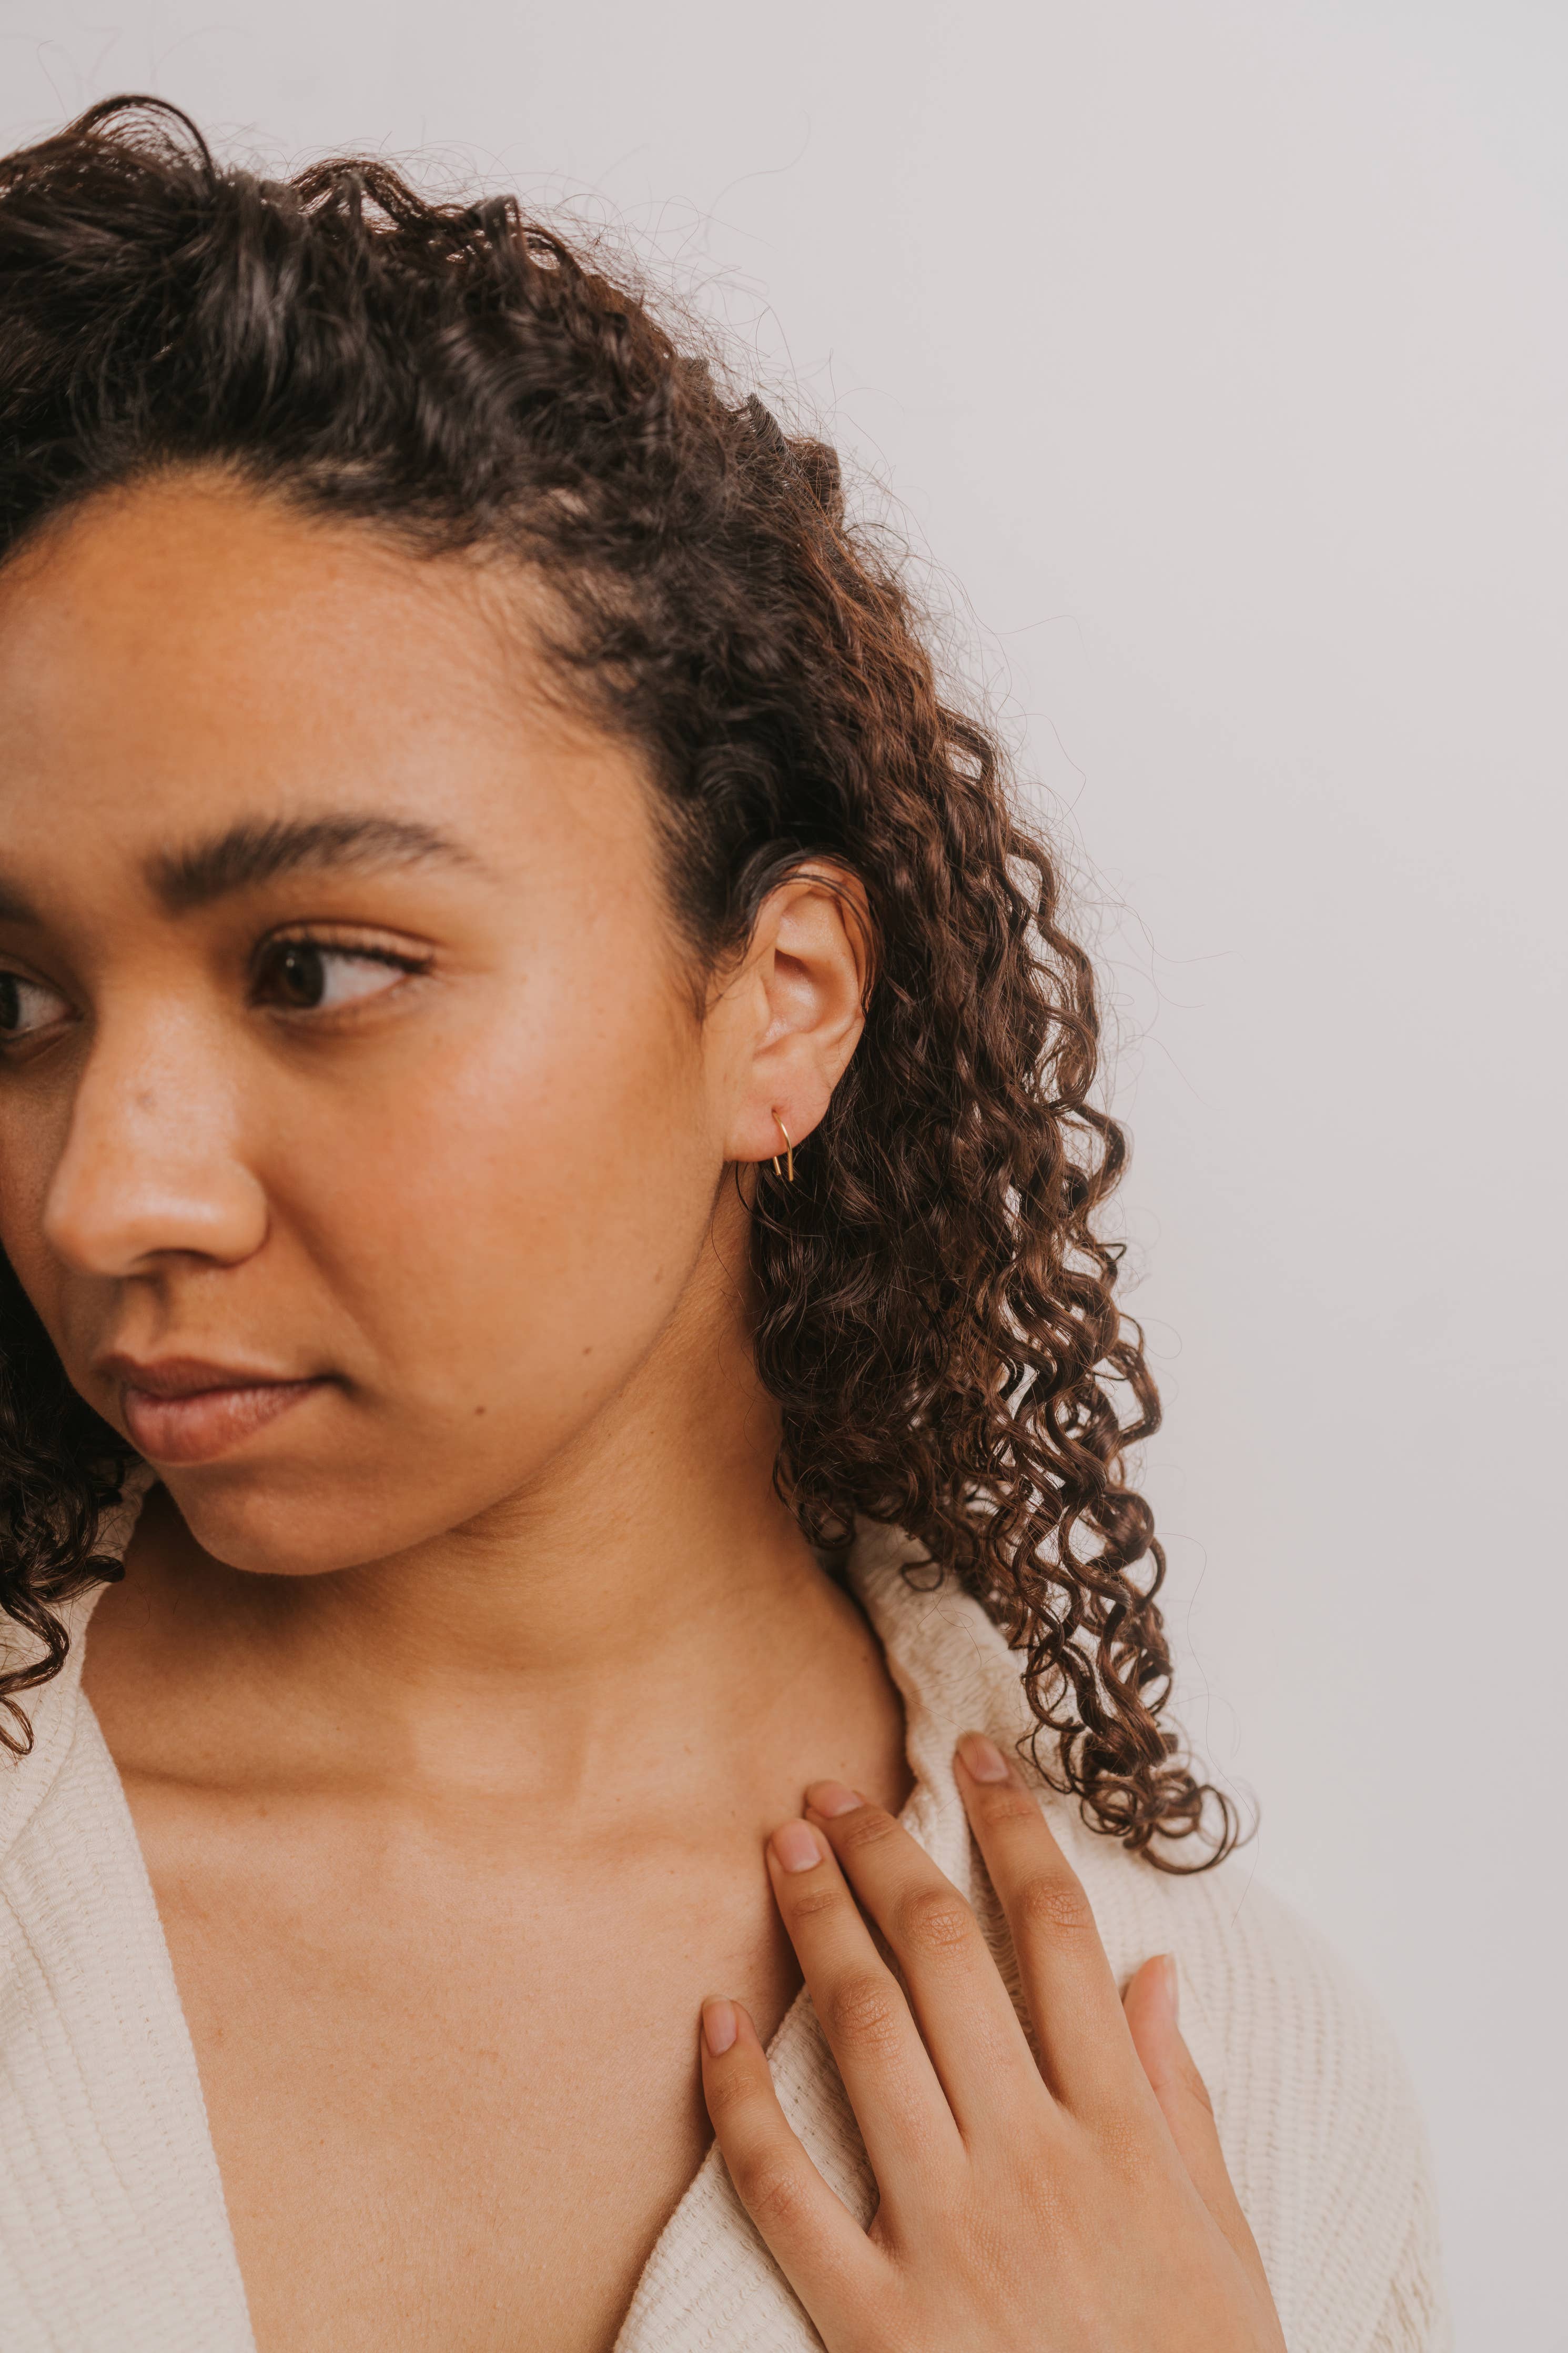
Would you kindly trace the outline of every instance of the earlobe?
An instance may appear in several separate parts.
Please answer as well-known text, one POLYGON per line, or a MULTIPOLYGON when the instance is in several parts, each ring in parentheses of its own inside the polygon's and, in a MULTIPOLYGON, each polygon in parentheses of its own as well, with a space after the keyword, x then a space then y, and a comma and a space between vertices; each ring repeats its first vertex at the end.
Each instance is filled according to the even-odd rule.
POLYGON ((740 1063, 727 1157, 739 1162, 769 1162, 785 1182, 793 1182, 795 1151, 819 1124, 863 1031, 870 927, 864 887, 847 870, 825 867, 800 869, 768 895, 753 926, 749 958, 753 983, 745 995, 752 1010, 733 1035, 740 1063))

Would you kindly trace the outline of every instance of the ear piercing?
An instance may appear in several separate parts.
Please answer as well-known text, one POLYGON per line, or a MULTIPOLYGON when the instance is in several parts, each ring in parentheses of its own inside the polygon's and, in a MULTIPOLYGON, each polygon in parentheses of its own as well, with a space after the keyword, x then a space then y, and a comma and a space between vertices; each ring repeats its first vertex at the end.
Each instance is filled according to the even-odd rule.
POLYGON ((773 1157, 772 1166, 774 1175, 784 1174, 788 1182, 793 1183, 795 1179, 793 1147, 789 1134, 775 1110, 773 1114, 775 1124, 784 1138, 785 1150, 785 1169, 781 1172, 779 1156, 775 1154, 773 1157))

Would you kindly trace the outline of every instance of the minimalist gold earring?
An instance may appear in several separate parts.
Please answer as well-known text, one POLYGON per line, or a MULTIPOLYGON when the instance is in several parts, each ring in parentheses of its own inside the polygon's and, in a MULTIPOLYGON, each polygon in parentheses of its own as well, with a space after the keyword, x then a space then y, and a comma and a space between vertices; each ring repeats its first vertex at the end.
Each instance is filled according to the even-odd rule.
POLYGON ((775 1110, 773 1114, 775 1124, 784 1139, 786 1166, 784 1171, 781 1172, 779 1157, 775 1153, 773 1158, 772 1165, 774 1175, 784 1173, 789 1183, 795 1182, 795 1172, 792 1144, 788 1132, 775 1110))

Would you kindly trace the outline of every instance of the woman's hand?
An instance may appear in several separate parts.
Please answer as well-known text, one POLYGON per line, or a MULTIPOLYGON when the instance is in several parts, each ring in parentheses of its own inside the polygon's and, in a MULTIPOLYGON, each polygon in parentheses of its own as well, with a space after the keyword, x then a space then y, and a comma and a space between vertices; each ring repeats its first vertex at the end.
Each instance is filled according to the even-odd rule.
POLYGON ((1284 2353, 1283 2338, 1257 2249, 1229 2180, 1205 2088, 1176 2027, 1174 1964, 1165 1956, 1144 1964, 1121 2002, 1086 1897, 1030 1792, 987 1739, 971 1734, 960 1746, 956 1776, 979 1847, 1009 1924, 1044 2071, 1036 2062, 975 1917, 948 1880, 887 1813, 833 1782, 807 1790, 807 1816, 773 1833, 767 1860, 777 1900, 850 2101, 880 2190, 879 2211, 864 2232, 826 2185, 784 2120, 753 2025, 741 2006, 718 1999, 704 2005, 701 2062, 707 2105, 738 2194, 832 2353, 1284 2353), (896 1957, 909 1997, 880 1956, 856 1899, 896 1957))

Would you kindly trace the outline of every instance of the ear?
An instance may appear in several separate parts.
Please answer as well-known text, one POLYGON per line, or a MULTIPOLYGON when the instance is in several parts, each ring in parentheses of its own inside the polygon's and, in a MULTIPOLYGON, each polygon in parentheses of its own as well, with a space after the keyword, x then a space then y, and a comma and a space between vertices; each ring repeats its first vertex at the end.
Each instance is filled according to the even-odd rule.
POLYGON ((741 965, 715 1004, 726 1082, 725 1158, 752 1164, 783 1153, 785 1136, 796 1148, 816 1128, 865 1027, 864 1001, 869 977, 871 925, 864 887, 847 870, 821 864, 798 870, 763 901, 741 965))

